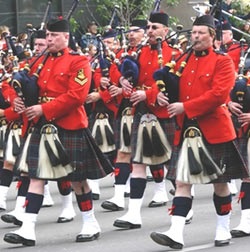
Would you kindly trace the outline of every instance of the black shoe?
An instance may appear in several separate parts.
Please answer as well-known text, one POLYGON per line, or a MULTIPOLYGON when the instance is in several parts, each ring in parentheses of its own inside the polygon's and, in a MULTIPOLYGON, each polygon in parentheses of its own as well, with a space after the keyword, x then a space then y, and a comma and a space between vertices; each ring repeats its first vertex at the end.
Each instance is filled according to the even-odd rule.
POLYGON ((99 200, 100 196, 100 194, 92 193, 92 199, 95 200, 99 200))
POLYGON ((228 246, 230 242, 230 239, 225 239, 227 240, 215 240, 215 247, 217 247, 228 246))
POLYGON ((114 211, 120 211, 125 209, 122 207, 120 207, 114 203, 109 201, 104 201, 101 205, 101 207, 107 210, 114 211))
POLYGON ((149 207, 151 208, 164 206, 168 203, 163 201, 161 202, 159 202, 151 201, 148 206, 149 207))
POLYGON ((0 207, 0 212, 2 212, 6 210, 5 208, 0 207))
POLYGON ((238 230, 231 230, 231 232, 230 232, 233 238, 238 238, 243 237, 250 236, 250 233, 245 233, 244 231, 238 230))
POLYGON ((51 207, 54 205, 52 204, 44 204, 40 207, 42 208, 46 208, 51 207))
POLYGON ((194 217, 190 217, 190 218, 185 220, 185 224, 187 225, 191 223, 193 218, 194 217))
POLYGON ((130 222, 121 220, 117 219, 119 220, 116 220, 113 224, 113 226, 125 229, 134 229, 141 228, 141 224, 134 224, 130 222))
POLYGON ((57 223, 65 223, 73 221, 74 218, 72 217, 73 218, 60 217, 57 219, 57 223))
POLYGON ((76 242, 86 242, 96 240, 100 235, 99 231, 98 233, 91 235, 85 234, 81 234, 77 235, 76 240, 76 242))
POLYGON ((4 237, 4 241, 9 242, 7 243, 17 244, 21 244, 25 246, 35 246, 35 240, 33 240, 27 239, 17 234, 13 233, 6 233, 4 237))
POLYGON ((9 214, 5 214, 1 216, 1 218, 4 222, 8 223, 12 223, 16 225, 20 226, 22 225, 22 221, 18 220, 14 215, 9 214))
POLYGON ((166 235, 159 233, 155 232, 152 232, 150 235, 150 236, 152 239, 152 240, 161 245, 165 246, 169 246, 170 248, 177 249, 181 249, 183 248, 183 244, 177 242, 171 239, 171 238, 166 235))
POLYGON ((170 189, 169 192, 172 196, 175 196, 175 189, 170 189))
POLYGON ((130 197, 130 193, 129 192, 125 192, 124 195, 125 198, 129 198, 130 197))

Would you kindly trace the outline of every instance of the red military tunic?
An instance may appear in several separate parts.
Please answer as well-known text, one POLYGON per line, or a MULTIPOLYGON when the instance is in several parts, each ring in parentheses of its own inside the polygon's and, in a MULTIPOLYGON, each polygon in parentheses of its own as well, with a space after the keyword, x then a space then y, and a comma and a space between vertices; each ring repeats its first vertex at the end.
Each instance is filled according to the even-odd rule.
MULTIPOLYGON (((158 60, 158 54, 157 50, 152 49, 149 45, 143 48, 139 57, 139 63, 140 69, 138 85, 146 89, 147 102, 148 106, 155 115, 160 118, 168 118, 169 116, 166 107, 162 107, 155 105, 156 101, 157 95, 159 91, 155 81, 153 77, 153 73, 160 68, 158 60)), ((171 61, 173 56, 171 55, 174 53, 176 59, 180 53, 180 52, 175 49, 170 47, 165 41, 162 44, 163 66, 171 61)))
POLYGON ((235 75, 233 63, 231 59, 228 55, 223 55, 213 51, 213 48, 209 48, 208 55, 198 57, 194 54, 192 54, 186 66, 180 79, 180 88, 179 101, 183 103, 185 112, 177 116, 177 122, 180 127, 180 129, 176 131, 175 140, 175 145, 179 144, 185 115, 190 119, 197 119, 198 124, 206 139, 209 143, 214 144, 230 141, 236 138, 234 129, 229 111, 225 104, 226 101, 235 81, 235 75))
MULTIPOLYGON (((55 55, 51 54, 46 61, 38 79, 39 93, 41 100, 50 100, 46 103, 42 103, 42 109, 46 119, 67 130, 75 130, 88 127, 88 119, 83 105, 88 94, 91 80, 91 70, 88 59, 84 56, 80 56, 70 52, 68 48, 67 48, 55 55), (64 57, 60 56, 64 53, 64 57)), ((40 59, 31 69, 31 73, 36 71, 38 64, 44 59, 40 59)))
MULTIPOLYGON (((106 107, 114 113, 115 116, 118 111, 118 103, 117 105, 118 100, 117 99, 119 98, 115 98, 115 99, 112 97, 111 96, 108 90, 109 89, 101 89, 100 84, 100 80, 102 76, 101 70, 99 67, 98 70, 97 68, 93 74, 93 80, 95 85, 96 91, 97 89, 99 93, 102 100, 106 107)), ((111 85, 116 85, 116 83, 112 83, 111 85)))

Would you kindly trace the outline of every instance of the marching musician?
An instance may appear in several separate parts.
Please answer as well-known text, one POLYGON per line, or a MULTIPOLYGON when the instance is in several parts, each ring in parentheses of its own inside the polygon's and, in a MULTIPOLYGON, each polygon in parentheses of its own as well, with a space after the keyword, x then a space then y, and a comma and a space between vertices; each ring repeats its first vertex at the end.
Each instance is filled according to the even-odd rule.
MULTIPOLYGON (((249 138, 249 122, 250 109, 249 104, 250 98, 249 83, 250 85, 249 64, 249 59, 248 54, 249 44, 247 47, 244 39, 241 39, 239 49, 237 50, 238 54, 238 61, 235 62, 239 64, 234 67, 238 69, 234 87, 231 93, 231 99, 228 103, 228 107, 232 114, 232 117, 235 123, 235 128, 239 145, 239 149, 247 164, 249 161, 249 155, 247 149, 249 138), (241 100, 235 99, 242 90, 245 95, 239 95, 244 98, 241 100)), ((231 234, 233 238, 248 236, 250 235, 250 178, 243 178, 240 189, 239 200, 241 204, 241 217, 239 225, 238 225, 231 230, 231 234)))
POLYGON ((67 20, 63 19, 52 19, 47 23, 46 30, 46 39, 48 47, 48 52, 37 61, 31 68, 31 74, 36 71, 37 67, 43 62, 43 67, 40 72, 37 82, 39 89, 39 103, 26 108, 22 102, 15 104, 15 110, 21 113, 25 113, 29 120, 33 122, 35 129, 31 132, 26 161, 30 178, 30 183, 28 192, 26 196, 26 205, 25 212, 22 219, 22 227, 15 231, 5 234, 4 239, 8 243, 20 244, 28 246, 34 246, 36 242, 35 227, 37 216, 42 204, 44 183, 45 179, 50 179, 55 180, 68 177, 72 182, 78 205, 82 215, 83 221, 82 229, 76 238, 76 242, 83 242, 95 240, 99 237, 101 231, 94 214, 91 192, 87 182, 87 177, 92 179, 104 177, 108 173, 112 172, 112 167, 110 163, 103 155, 98 147, 95 143, 88 129, 88 120, 83 105, 89 90, 91 77, 91 71, 89 63, 86 57, 70 51, 68 47, 69 37, 69 24, 67 20))
POLYGON ((240 53, 241 49, 238 41, 235 41, 233 38, 233 34, 231 25, 228 21, 224 21, 221 25, 217 25, 216 29, 217 37, 216 35, 215 46, 216 48, 221 50, 226 53, 232 58, 235 68, 236 75, 238 73, 239 69, 240 57, 240 53), (220 36, 220 32, 221 34, 221 39, 220 36))
MULTIPOLYGON (((126 125, 129 125, 130 127, 128 118, 131 118, 131 114, 129 114, 130 108, 129 104, 123 105, 123 99, 119 103, 119 109, 115 119, 115 130, 117 154, 115 166, 115 171, 114 196, 110 199, 104 201, 101 205, 104 209, 112 211, 117 211, 124 210, 125 206, 125 198, 124 196, 126 188, 126 184, 129 178, 131 171, 131 151, 128 146, 125 151, 121 146, 121 142, 120 138, 121 134, 121 122, 123 110, 128 112, 126 116, 127 120, 126 125)), ((137 46, 143 41, 145 32, 145 28, 147 24, 147 20, 133 20, 128 32, 127 36, 128 44, 122 44, 122 49, 115 55, 119 60, 119 65, 113 63, 110 68, 110 78, 113 83, 119 83, 119 78, 121 77, 121 73, 118 68, 119 68, 126 56, 131 55, 134 51, 136 54, 137 46)), ((122 91, 121 87, 112 87, 112 90, 110 87, 110 93, 111 97, 115 96, 116 98, 119 90, 122 91)))
POLYGON ((96 22, 94 20, 87 25, 87 31, 86 33, 82 35, 80 42, 79 40, 79 45, 84 52, 88 53, 88 46, 91 44, 96 46, 97 48, 98 44, 98 41, 96 37, 98 31, 98 27, 96 22))
MULTIPOLYGON (((117 154, 115 168, 115 173, 114 196, 110 199, 104 201, 101 205, 105 210, 116 211, 124 210, 125 204, 125 197, 124 197, 131 170, 131 156, 130 135, 123 134, 124 128, 125 126, 130 133, 133 116, 131 113, 132 105, 129 101, 129 97, 125 95, 120 103, 116 119, 115 130, 118 132, 114 135, 118 137, 116 138, 117 154), (125 143, 124 138, 128 138, 128 143, 125 143)), ((137 60, 136 58, 143 44, 146 44, 146 32, 147 20, 143 19, 136 19, 132 21, 127 34, 128 46, 122 44, 122 49, 116 56, 119 60, 119 70, 123 69, 122 65, 127 60, 137 60)), ((149 207, 157 207, 166 205, 168 198, 165 187, 164 172, 164 166, 149 166, 155 182, 154 194, 153 198, 149 204, 149 207)), ((118 71, 117 64, 112 64, 110 70, 110 75, 113 82, 117 83, 123 72, 118 71)), ((132 79, 134 78, 131 74, 132 79)))
MULTIPOLYGON (((26 173, 18 174, 18 186, 17 197, 15 207, 12 211, 2 215, 1 218, 4 222, 13 223, 17 225, 21 225, 21 216, 23 212, 24 208, 23 207, 25 203, 25 196, 26 196, 29 184, 29 178, 26 173)), ((62 223, 72 221, 75 216, 75 212, 73 207, 72 198, 72 189, 70 181, 57 180, 57 184, 60 194, 62 202, 62 210, 57 220, 58 223, 62 223)), ((35 57, 39 57, 43 51, 47 49, 46 34, 45 30, 38 30, 33 34, 34 46, 34 58, 30 59, 30 61, 35 60, 35 57)), ((44 190, 44 197, 42 206, 45 207, 52 206, 53 201, 50 195, 48 182, 45 183, 44 190)), ((9 121, 15 120, 19 119, 20 115, 13 111, 13 107, 4 111, 5 116, 8 122, 9 121), (12 118, 10 117, 12 114, 12 118)), ((0 202, 3 197, 7 197, 2 191, 0 198, 0 202)), ((6 179, 3 174, 2 181, 8 181, 8 176, 6 179)), ((20 65, 24 66, 26 62, 20 62, 20 65)), ((26 135, 23 131, 22 135, 26 135)), ((21 129, 24 131, 26 129, 21 129)))
POLYGON ((5 37, 5 35, 9 35, 10 33, 9 27, 4 25, 2 26, 0 26, 0 50, 6 50, 7 48, 5 37))
MULTIPOLYGON (((116 152, 114 136, 114 118, 118 110, 118 106, 117 99, 113 99, 108 91, 116 87, 112 83, 111 85, 108 77, 109 73, 109 69, 112 63, 112 59, 111 54, 115 55, 117 44, 115 39, 116 35, 116 30, 111 29, 103 33, 102 38, 98 38, 98 46, 99 54, 96 60, 95 65, 96 67, 92 69, 93 74, 91 87, 88 95, 86 99, 85 107, 87 107, 89 122, 89 126, 96 141, 99 147, 102 151, 108 157, 112 164, 113 164, 116 156, 116 152), (109 90, 101 86, 110 84, 109 90), (114 51, 109 48, 116 49, 114 51)), ((90 185, 92 189, 92 193, 93 199, 98 200, 100 196, 99 180, 89 180, 90 185)))
POLYGON ((138 81, 134 86, 123 76, 120 77, 120 83, 125 94, 129 95, 133 110, 133 123, 131 133, 131 137, 132 171, 130 183, 130 195, 128 212, 123 216, 115 220, 113 226, 126 229, 140 228, 142 223, 140 212, 146 185, 146 165, 163 165, 167 163, 173 139, 175 123, 173 119, 170 120, 166 109, 162 109, 156 102, 156 96, 159 91, 153 77, 154 71, 158 69, 164 64, 171 61, 173 54, 179 54, 179 52, 169 46, 165 40, 168 32, 168 15, 163 12, 152 12, 148 21, 147 28, 147 35, 149 44, 142 48, 138 59, 139 71, 138 81), (141 131, 146 133, 148 130, 153 131, 161 139, 153 152, 151 143, 156 138, 148 136, 142 139, 141 131), (162 148, 158 153, 157 147, 162 148), (163 129, 167 132, 165 136, 163 129), (163 141, 166 145, 162 145, 163 141))
POLYGON ((175 133, 175 144, 167 176, 168 179, 176 178, 176 191, 172 207, 170 211, 172 215, 170 228, 165 232, 155 232, 151 233, 151 237, 156 243, 176 249, 182 249, 184 245, 183 234, 186 216, 191 207, 191 186, 195 183, 212 183, 214 187, 213 200, 217 215, 217 221, 215 237, 215 246, 224 246, 229 245, 231 237, 230 231, 231 195, 227 183, 230 179, 243 178, 248 176, 248 171, 244 162, 237 149, 236 136, 230 114, 225 104, 228 98, 230 91, 234 85, 235 75, 233 63, 229 56, 218 51, 213 51, 213 42, 215 35, 215 28, 213 16, 205 15, 197 18, 193 24, 191 37, 194 51, 190 56, 180 78, 179 85, 179 101, 169 104, 168 101, 158 101, 160 105, 166 106, 171 118, 176 117, 178 127, 175 133), (212 126, 217 125, 216 129, 212 126))
MULTIPOLYGON (((250 111, 249 102, 247 102, 247 106, 243 108, 242 104, 233 100, 228 103, 228 107, 232 113, 236 118, 241 127, 236 130, 237 135, 240 148, 239 149, 247 164, 249 162, 248 143, 249 139, 250 121, 250 111)), ((241 206, 241 216, 239 225, 238 225, 231 230, 231 234, 233 238, 245 237, 250 235, 250 178, 243 178, 241 184, 239 198, 238 203, 240 200, 241 206)), ((247 66, 247 64, 242 66, 244 69, 244 76, 240 76, 242 77, 247 90, 250 84, 250 74, 249 61, 247 66)), ((244 96, 244 99, 250 99, 250 94, 249 89, 244 96)))

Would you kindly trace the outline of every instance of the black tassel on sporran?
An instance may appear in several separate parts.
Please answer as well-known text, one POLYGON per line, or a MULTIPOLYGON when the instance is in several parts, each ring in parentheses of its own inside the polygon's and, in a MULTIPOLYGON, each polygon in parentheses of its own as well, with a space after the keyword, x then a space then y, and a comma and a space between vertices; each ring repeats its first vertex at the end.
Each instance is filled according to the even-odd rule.
POLYGON ((164 146, 162 142, 159 134, 155 126, 156 125, 153 125, 151 130, 152 136, 152 143, 153 151, 154 155, 159 157, 164 155, 165 153, 165 151, 164 146))
POLYGON ((44 142, 45 148, 47 152, 49 158, 52 166, 55 166, 53 167, 60 165, 58 164, 62 164, 61 163, 59 159, 54 153, 47 139, 45 139, 44 142))
POLYGON ((199 153, 202 165, 203 165, 205 173, 209 175, 211 175, 217 173, 217 170, 214 163, 208 158, 202 147, 199 147, 199 153))
POLYGON ((123 138, 124 144, 126 146, 130 146, 131 140, 131 138, 128 127, 126 122, 124 123, 123 124, 122 130, 123 134, 123 138))
POLYGON ((18 156, 20 153, 20 147, 17 142, 16 139, 15 135, 12 135, 12 144, 13 144, 12 148, 12 152, 13 156, 18 156))
POLYGON ((104 128, 105 132, 108 145, 111 146, 115 144, 114 138, 114 134, 113 133, 108 126, 109 125, 105 125, 104 128))
POLYGON ((101 131, 100 126, 101 125, 97 125, 95 135, 95 140, 98 146, 103 145, 103 140, 101 131))
POLYGON ((152 143, 150 138, 149 133, 145 125, 143 128, 143 156, 147 157, 151 157, 153 154, 153 148, 152 143))
POLYGON ((70 161, 67 153, 66 152, 66 151, 62 144, 55 138, 54 140, 56 148, 58 152, 59 160, 60 158, 60 163, 64 166, 65 166, 70 163, 70 161))
POLYGON ((4 133, 2 129, 0 132, 0 149, 3 150, 4 146, 4 133))
POLYGON ((196 158, 192 149, 189 145, 188 148, 188 158, 189 164, 190 174, 193 175, 197 175, 201 173, 202 172, 202 168, 201 165, 196 158))

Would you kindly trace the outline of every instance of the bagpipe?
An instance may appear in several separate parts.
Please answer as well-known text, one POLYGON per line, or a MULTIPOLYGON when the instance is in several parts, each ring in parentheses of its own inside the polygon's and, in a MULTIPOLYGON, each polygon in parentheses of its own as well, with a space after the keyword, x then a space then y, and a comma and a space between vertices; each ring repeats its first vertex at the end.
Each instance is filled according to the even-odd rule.
MULTIPOLYGON (((121 119, 120 130, 120 142, 119 151, 127 153, 131 153, 131 135, 133 119, 132 106, 129 95, 124 94, 124 96, 120 104, 118 114, 121 119)), ((119 62, 118 68, 122 76, 129 81, 133 88, 137 87, 139 75, 139 71, 138 56, 143 46, 146 44, 147 40, 140 42, 135 51, 132 51, 130 55, 125 51, 121 58, 119 62)))
POLYGON ((43 66, 47 59, 49 55, 46 49, 43 53, 36 58, 30 65, 26 64, 23 70, 18 71, 18 72, 13 74, 13 78, 10 81, 12 87, 13 87, 17 94, 17 96, 21 98, 24 103, 25 106, 28 107, 34 105, 38 103, 39 91, 39 89, 37 83, 38 78, 43 66), (45 55, 42 62, 39 64, 37 69, 31 76, 29 75, 30 69, 37 61, 42 55, 45 55))
MULTIPOLYGON (((219 177, 223 172, 213 160, 203 141, 202 133, 197 126, 191 124, 185 125, 186 129, 183 135, 183 141, 178 160, 177 165, 177 180, 185 182, 194 184, 198 183, 207 183, 219 177)), ((179 91, 179 86, 180 78, 187 63, 189 59, 193 52, 193 48, 194 44, 176 59, 175 60, 173 54, 172 60, 168 63, 161 69, 157 70, 154 74, 154 78, 159 90, 169 98, 169 103, 173 103, 178 101, 179 91), (182 59, 178 69, 175 69, 178 61, 182 59)))
MULTIPOLYGON (((105 110, 105 106, 102 101, 97 101, 96 108, 97 112, 95 118, 94 117, 94 122, 92 130, 92 135, 94 138, 97 144, 103 153, 108 153, 113 151, 116 149, 115 144, 114 133, 111 125, 110 122, 111 119, 109 113, 105 110)), ((99 49, 98 58, 102 77, 110 78, 109 77, 109 68, 111 63, 109 59, 108 60, 105 54, 105 46, 101 38, 101 35, 97 35, 98 43, 98 51, 99 49)), ((110 82, 107 88, 108 90, 111 85, 113 84, 111 83, 110 82)), ((116 105, 117 103, 116 98, 115 101, 116 105)), ((105 91, 103 90, 101 86, 101 90, 105 91)))
MULTIPOLYGON (((79 0, 73 0, 72 6, 71 7, 65 18, 66 20, 70 21, 70 19, 73 14, 79 3, 79 0)), ((70 33, 69 42, 69 46, 72 50, 77 51, 77 48, 76 43, 71 32, 70 33)))
POLYGON ((245 64, 248 58, 249 53, 250 51, 250 47, 246 52, 245 45, 245 40, 241 38, 240 43, 241 48, 240 59, 238 76, 235 82, 235 84, 230 94, 231 100, 238 103, 242 106, 242 110, 245 114, 246 113, 250 111, 250 89, 249 76, 248 76, 244 74, 245 64))
POLYGON ((153 77, 156 82, 157 85, 160 92, 161 92, 168 97, 169 101, 169 103, 172 103, 178 101, 179 91, 179 81, 183 71, 193 51, 192 49, 194 45, 192 45, 182 54, 176 59, 175 58, 175 53, 173 50, 172 60, 165 65, 165 66, 154 72, 153 77), (178 61, 182 59, 186 54, 186 57, 181 63, 178 70, 176 72, 175 69, 176 65, 178 61))
MULTIPOLYGON (((172 150, 165 133, 157 117, 153 114, 151 112, 144 101, 140 101, 136 106, 134 114, 133 123, 138 124, 138 128, 137 137, 136 144, 137 142, 135 153, 133 159, 134 162, 142 163, 148 165, 156 165, 166 163, 170 158, 172 150)), ((130 67, 131 68, 126 71, 130 70, 132 78, 135 80, 132 87, 137 88, 138 76, 140 68, 138 63, 128 59, 130 67)), ((157 42, 158 58, 159 67, 161 68, 163 63, 162 48, 162 38, 157 38, 157 42)))
POLYGON ((49 0, 47 4, 45 12, 40 26, 39 30, 44 30, 45 28, 46 21, 49 14, 49 12, 51 8, 52 1, 49 0))

